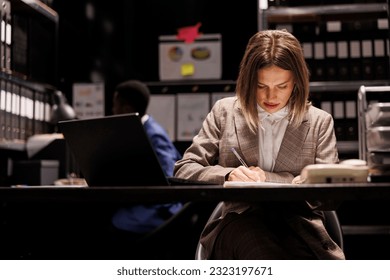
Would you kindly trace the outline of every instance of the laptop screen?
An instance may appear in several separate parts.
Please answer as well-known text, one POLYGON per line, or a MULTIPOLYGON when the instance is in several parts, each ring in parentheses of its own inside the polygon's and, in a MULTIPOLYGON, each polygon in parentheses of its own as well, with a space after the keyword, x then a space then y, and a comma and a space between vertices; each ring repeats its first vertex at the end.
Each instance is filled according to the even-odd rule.
POLYGON ((89 186, 164 186, 168 185, 168 180, 165 175, 144 128, 138 113, 117 115, 96 118, 62 121, 58 123, 59 129, 63 134, 66 142, 82 174, 89 186))

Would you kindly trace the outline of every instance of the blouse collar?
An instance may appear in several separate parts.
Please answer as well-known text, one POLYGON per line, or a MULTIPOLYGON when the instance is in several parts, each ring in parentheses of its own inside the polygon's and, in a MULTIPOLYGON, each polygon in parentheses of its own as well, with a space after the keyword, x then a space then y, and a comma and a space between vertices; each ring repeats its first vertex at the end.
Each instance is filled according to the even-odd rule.
POLYGON ((259 120, 262 121, 267 118, 270 117, 273 121, 278 122, 287 117, 289 111, 288 109, 288 105, 287 105, 278 111, 274 113, 270 113, 266 111, 258 105, 257 105, 259 120))

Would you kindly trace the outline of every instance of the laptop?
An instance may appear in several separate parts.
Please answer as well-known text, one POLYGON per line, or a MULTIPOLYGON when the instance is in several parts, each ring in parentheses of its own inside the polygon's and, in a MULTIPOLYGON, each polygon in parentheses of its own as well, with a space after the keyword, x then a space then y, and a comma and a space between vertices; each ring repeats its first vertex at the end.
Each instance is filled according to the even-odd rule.
POLYGON ((117 115, 94 118, 60 121, 58 125, 70 150, 73 155, 75 161, 88 185, 96 187, 101 186, 165 186, 170 185, 170 181, 165 175, 157 156, 145 131, 138 112, 130 114, 117 115))

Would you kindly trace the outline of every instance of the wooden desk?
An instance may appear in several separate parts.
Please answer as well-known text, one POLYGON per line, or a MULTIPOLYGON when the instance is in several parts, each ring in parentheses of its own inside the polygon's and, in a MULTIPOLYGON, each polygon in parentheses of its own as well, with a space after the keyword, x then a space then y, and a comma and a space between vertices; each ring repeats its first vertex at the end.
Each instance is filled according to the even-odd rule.
POLYGON ((287 185, 258 188, 245 187, 241 188, 224 188, 219 185, 193 185, 171 186, 135 187, 92 187, 78 188, 64 187, 60 188, 56 187, 48 188, 22 188, 0 187, 0 201, 7 202, 100 202, 111 203, 156 202, 183 201, 219 201, 224 200, 229 201, 286 201, 332 199, 343 200, 390 200, 390 182, 388 183, 362 183, 340 184, 308 184, 285 186, 287 185))

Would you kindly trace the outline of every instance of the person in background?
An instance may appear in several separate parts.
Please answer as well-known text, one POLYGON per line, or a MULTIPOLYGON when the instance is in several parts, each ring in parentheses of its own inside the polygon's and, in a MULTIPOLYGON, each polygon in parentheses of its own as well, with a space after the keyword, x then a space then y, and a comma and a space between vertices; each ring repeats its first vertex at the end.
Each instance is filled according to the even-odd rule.
MULTIPOLYGON (((309 101, 309 73, 300 43, 294 36, 285 30, 264 30, 255 34, 250 38, 241 62, 236 87, 236 96, 222 99, 217 101, 207 116, 198 134, 184 154, 182 159, 176 162, 174 175, 179 178, 191 180, 199 180, 222 185, 226 181, 236 181, 290 183, 300 183, 305 179, 299 177, 301 170, 308 164, 335 163, 339 162, 334 129, 334 122, 330 114, 312 105, 309 101), (249 167, 242 165, 231 149, 236 149, 249 167)), ((333 209, 336 204, 325 202, 302 201, 293 203, 281 202, 263 203, 225 202, 222 218, 208 223, 203 230, 200 240, 209 259, 345 259, 343 251, 331 238, 325 228, 323 210, 333 209)))
MULTIPOLYGON (((146 113, 150 98, 150 92, 148 86, 137 80, 129 80, 117 85, 113 97, 113 104, 112 111, 114 115, 138 112, 140 116, 146 132, 154 149, 162 167, 167 177, 172 177, 175 162, 181 158, 180 154, 173 144, 164 128, 151 116, 146 113)), ((182 203, 173 203, 149 205, 132 205, 128 207, 119 209, 112 217, 112 223, 115 228, 125 232, 126 236, 133 235, 135 238, 141 236, 156 228, 181 209, 182 203)))

